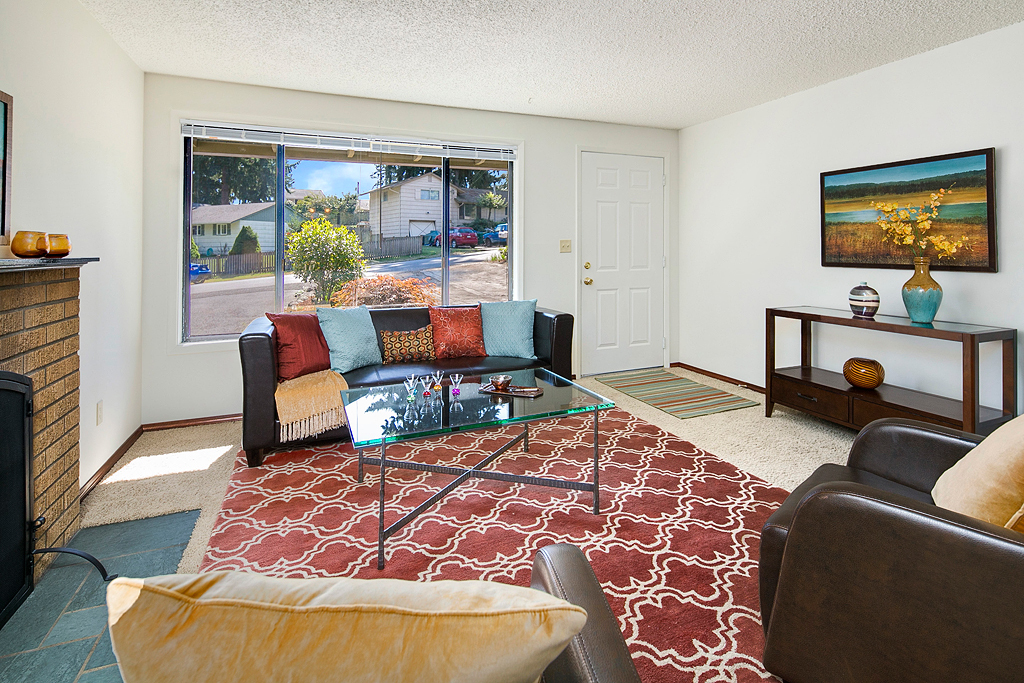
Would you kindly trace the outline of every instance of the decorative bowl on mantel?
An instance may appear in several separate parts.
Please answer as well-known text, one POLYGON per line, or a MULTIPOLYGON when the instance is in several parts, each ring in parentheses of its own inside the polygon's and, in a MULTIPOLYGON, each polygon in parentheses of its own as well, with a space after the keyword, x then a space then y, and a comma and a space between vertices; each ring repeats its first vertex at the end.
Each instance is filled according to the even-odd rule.
POLYGON ((70 254, 72 246, 67 234, 48 234, 49 244, 49 248, 47 254, 48 258, 62 258, 70 254))
POLYGON ((42 258, 47 256, 49 249, 49 241, 46 233, 33 231, 19 231, 14 236, 11 242, 10 247, 13 254, 20 258, 42 258))

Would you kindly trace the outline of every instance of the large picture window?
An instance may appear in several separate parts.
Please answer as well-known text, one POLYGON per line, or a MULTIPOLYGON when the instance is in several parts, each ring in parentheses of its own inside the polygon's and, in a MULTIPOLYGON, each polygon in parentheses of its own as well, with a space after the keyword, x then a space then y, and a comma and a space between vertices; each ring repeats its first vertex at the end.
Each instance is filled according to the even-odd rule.
POLYGON ((254 318, 273 311, 312 311, 321 306, 397 307, 501 301, 510 298, 509 260, 513 150, 473 147, 434 142, 416 143, 333 137, 283 132, 247 131, 183 124, 185 159, 184 273, 182 341, 199 341, 237 336, 254 318))

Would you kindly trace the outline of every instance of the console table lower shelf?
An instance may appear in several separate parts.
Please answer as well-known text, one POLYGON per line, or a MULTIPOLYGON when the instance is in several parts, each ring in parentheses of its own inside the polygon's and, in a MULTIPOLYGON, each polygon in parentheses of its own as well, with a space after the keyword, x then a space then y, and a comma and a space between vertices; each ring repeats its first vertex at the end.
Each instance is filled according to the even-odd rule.
MULTIPOLYGON (((903 418, 929 422, 962 430, 964 410, 962 401, 900 387, 884 384, 873 390, 851 387, 842 374, 815 367, 796 366, 776 369, 770 377, 772 402, 766 405, 766 415, 771 416, 773 404, 783 405, 859 430, 874 420, 889 417, 903 418)), ((977 433, 987 434, 1012 417, 997 409, 980 405, 977 433)))

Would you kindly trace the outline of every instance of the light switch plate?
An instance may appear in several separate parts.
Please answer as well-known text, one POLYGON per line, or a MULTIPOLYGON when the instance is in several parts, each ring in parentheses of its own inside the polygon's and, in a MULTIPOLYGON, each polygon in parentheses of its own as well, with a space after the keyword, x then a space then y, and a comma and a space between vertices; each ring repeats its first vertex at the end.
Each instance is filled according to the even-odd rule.
POLYGON ((559 249, 560 253, 571 253, 572 249, 571 240, 560 240, 559 245, 559 249))
POLYGON ((96 403, 96 425, 99 426, 103 421, 103 401, 101 400, 96 403))

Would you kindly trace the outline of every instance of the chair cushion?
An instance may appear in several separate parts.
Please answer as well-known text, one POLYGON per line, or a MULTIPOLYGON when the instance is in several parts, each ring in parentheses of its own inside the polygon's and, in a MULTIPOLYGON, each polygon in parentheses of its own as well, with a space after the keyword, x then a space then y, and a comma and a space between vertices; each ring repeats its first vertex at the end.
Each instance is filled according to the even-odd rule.
POLYGON ((281 579, 240 572, 217 572, 195 575, 173 575, 139 579, 117 579, 106 589, 111 640, 125 683, 289 681, 295 683, 343 680, 352 682, 457 681, 533 683, 587 621, 585 610, 541 591, 493 582, 469 581, 414 582, 391 579, 362 580, 345 578, 281 579))
POLYGON ((932 491, 934 502, 941 507, 1024 533, 1024 431, 1024 415, 1002 425, 939 477, 932 491))
POLYGON ((484 344, 487 355, 505 356, 534 359, 533 329, 537 299, 521 301, 491 302, 481 302, 480 306, 484 344))
POLYGON ((484 345, 480 308, 479 304, 472 307, 429 307, 430 322, 433 326, 435 351, 438 359, 468 357, 480 357, 488 355, 484 345))
POLYGON ((317 308, 317 315, 330 352, 331 370, 343 374, 353 369, 382 363, 383 361, 374 326, 367 307, 363 306, 355 308, 317 308))
POLYGON ((266 313, 266 317, 273 323, 276 331, 277 368, 279 381, 291 380, 301 376, 330 369, 329 349, 321 329, 318 317, 314 314, 284 314, 266 313))
POLYGON ((384 349, 383 360, 384 364, 429 361, 434 360, 436 356, 433 341, 433 327, 429 324, 422 328, 410 331, 380 331, 384 349))

